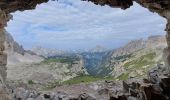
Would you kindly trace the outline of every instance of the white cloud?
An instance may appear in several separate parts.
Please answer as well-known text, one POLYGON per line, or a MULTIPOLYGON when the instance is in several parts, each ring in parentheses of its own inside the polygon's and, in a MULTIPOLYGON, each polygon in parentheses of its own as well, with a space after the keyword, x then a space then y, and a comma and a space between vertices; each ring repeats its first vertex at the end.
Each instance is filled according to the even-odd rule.
MULTIPOLYGON (((41 45, 48 46, 56 48, 61 47, 61 49, 68 49, 67 46, 78 44, 81 45, 81 43, 85 45, 90 44, 87 46, 91 47, 99 43, 108 46, 114 47, 114 41, 120 45, 121 45, 122 41, 128 41, 132 39, 139 38, 147 37, 149 35, 160 34, 164 34, 165 20, 157 15, 148 11, 147 9, 143 8, 136 4, 129 9, 125 10, 126 11, 116 8, 111 8, 107 6, 102 7, 89 2, 86 2, 78 0, 59 0, 58 2, 54 1, 50 1, 50 2, 39 5, 35 10, 30 11, 19 12, 13 13, 14 17, 14 20, 9 22, 7 29, 15 38, 18 41, 26 47, 37 45, 41 45), (89 44, 89 41, 93 42, 89 44)), ((80 47, 73 46, 72 50, 80 47)))

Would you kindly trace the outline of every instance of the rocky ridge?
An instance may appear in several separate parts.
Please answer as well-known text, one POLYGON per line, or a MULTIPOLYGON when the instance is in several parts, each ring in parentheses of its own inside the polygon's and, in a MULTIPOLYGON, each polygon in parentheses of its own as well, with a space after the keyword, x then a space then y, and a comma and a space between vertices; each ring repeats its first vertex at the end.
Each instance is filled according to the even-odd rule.
POLYGON ((168 44, 166 44, 166 40, 165 36, 156 35, 154 36, 149 36, 146 40, 144 39, 133 40, 128 43, 122 47, 119 48, 115 50, 113 50, 113 52, 112 56, 116 57, 117 56, 130 54, 142 49, 146 48, 150 49, 148 48, 155 48, 156 46, 160 46, 164 47, 168 44))
POLYGON ((140 40, 133 40, 129 42, 129 43, 124 46, 113 51, 112 57, 113 56, 119 56, 123 55, 130 54, 138 50, 145 48, 146 44, 146 41, 142 39, 138 39, 140 40))
POLYGON ((126 76, 126 80, 129 77, 142 77, 146 76, 147 71, 154 67, 155 66, 164 64, 162 58, 163 53, 163 48, 167 47, 166 46, 166 40, 164 36, 151 36, 146 40, 141 40, 143 39, 132 41, 123 47, 113 52, 110 59, 109 60, 109 66, 113 66, 113 70, 112 75, 118 78, 125 78, 126 76), (156 42, 157 41, 159 42, 156 42))

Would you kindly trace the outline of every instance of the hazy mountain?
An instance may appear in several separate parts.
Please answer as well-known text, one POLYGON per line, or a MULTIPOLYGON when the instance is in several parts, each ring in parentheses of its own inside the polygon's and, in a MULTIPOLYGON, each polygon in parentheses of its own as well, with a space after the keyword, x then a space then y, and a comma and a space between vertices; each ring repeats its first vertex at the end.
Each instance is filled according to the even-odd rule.
POLYGON ((108 51, 108 49, 102 46, 98 45, 97 46, 87 51, 88 52, 93 52, 91 53, 99 52, 103 52, 108 51))
POLYGON ((66 54, 67 53, 61 50, 54 49, 50 49, 38 46, 36 47, 34 47, 31 51, 38 55, 42 56, 47 58, 53 56, 58 56, 66 54))
POLYGON ((84 61, 84 65, 87 71, 90 75, 94 75, 94 76, 98 75, 103 76, 108 75, 108 71, 107 71, 108 69, 107 68, 103 66, 103 64, 106 60, 108 56, 108 53, 110 52, 86 52, 79 54, 83 57, 84 61), (100 70, 101 69, 103 70, 100 70))
POLYGON ((128 43, 122 47, 121 47, 117 49, 113 50, 113 56, 118 56, 132 53, 135 51, 142 49, 146 47, 146 41, 142 39, 138 39, 140 40, 133 40, 128 43))
POLYGON ((14 40, 12 36, 7 32, 6 33, 6 38, 5 45, 5 49, 8 54, 10 54, 14 53, 14 52, 19 54, 24 55, 25 51, 24 48, 15 41, 14 40))

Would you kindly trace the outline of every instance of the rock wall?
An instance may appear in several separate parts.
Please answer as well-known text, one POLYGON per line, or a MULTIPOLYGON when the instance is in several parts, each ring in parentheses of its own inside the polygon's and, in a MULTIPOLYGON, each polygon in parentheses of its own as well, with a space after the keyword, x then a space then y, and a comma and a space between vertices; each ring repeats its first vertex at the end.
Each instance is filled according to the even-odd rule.
POLYGON ((146 41, 143 39, 138 39, 140 40, 135 40, 131 41, 127 44, 126 45, 115 50, 113 54, 114 57, 118 56, 127 55, 132 53, 138 50, 145 48, 146 45, 146 41))
POLYGON ((4 48, 5 36, 5 31, 4 27, 6 26, 7 22, 9 19, 9 18, 4 12, 0 10, 0 100, 9 100, 9 98, 7 94, 7 91, 5 83, 6 75, 7 77, 6 68, 7 60, 7 56, 4 52, 5 46, 4 48))
POLYGON ((19 54, 24 55, 25 51, 23 47, 21 46, 23 45, 19 45, 13 38, 10 33, 9 33, 5 31, 6 37, 5 44, 4 42, 5 47, 5 51, 7 54, 14 53, 15 52, 19 54))
POLYGON ((148 38, 146 46, 148 48, 157 47, 155 46, 165 45, 166 47, 166 40, 165 36, 152 36, 148 37, 148 38))
POLYGON ((1 10, 2 10, 7 13, 9 13, 14 12, 18 10, 22 11, 31 9, 35 9, 36 5, 39 4, 44 3, 50 0, 0 0, 0 6, 1 10))

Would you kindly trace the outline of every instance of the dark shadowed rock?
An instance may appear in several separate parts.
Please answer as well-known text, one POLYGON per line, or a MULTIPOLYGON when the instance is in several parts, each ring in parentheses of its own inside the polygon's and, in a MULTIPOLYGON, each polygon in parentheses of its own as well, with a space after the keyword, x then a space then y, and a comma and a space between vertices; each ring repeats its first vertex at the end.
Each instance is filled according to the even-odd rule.
POLYGON ((84 94, 79 94, 81 95, 77 98, 80 100, 97 100, 95 99, 86 93, 82 93, 84 94))

